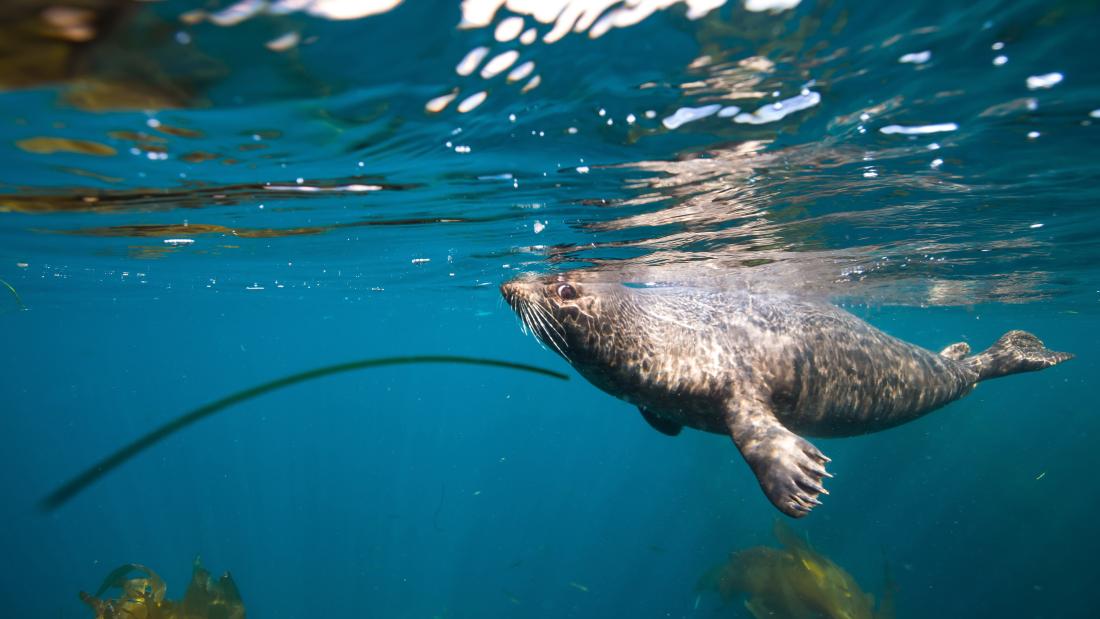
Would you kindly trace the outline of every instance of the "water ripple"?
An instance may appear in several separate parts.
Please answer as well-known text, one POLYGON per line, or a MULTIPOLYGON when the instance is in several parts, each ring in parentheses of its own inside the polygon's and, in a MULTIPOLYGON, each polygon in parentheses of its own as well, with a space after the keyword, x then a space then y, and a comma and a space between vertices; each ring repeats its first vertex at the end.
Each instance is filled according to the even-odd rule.
POLYGON ((166 2, 115 15, 102 0, 103 23, 71 13, 65 20, 14 7, 0 11, 0 31, 51 33, 20 39, 0 80, 7 109, 16 110, 1 132, 6 175, 0 178, 0 277, 31 287, 133 269, 134 262, 157 258, 179 267, 147 282, 166 286, 185 281, 255 284, 252 260, 274 258, 313 270, 302 282, 377 288, 417 282, 478 288, 519 270, 588 267, 596 277, 779 287, 884 303, 957 304, 1060 298, 1093 301, 1100 284, 1096 186, 1100 170, 1091 156, 1100 94, 1086 79, 1094 8, 1070 3, 916 7, 907 15, 888 15, 851 2, 496 2, 437 3, 244 0, 196 10, 186 2, 166 2))

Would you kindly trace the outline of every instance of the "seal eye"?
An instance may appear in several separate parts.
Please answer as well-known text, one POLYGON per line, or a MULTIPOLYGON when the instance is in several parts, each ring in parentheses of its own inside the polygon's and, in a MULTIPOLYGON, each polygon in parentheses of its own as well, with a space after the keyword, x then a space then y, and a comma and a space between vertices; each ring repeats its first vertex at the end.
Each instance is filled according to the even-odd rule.
POLYGON ((574 287, 568 284, 560 284, 557 289, 557 293, 560 298, 564 300, 572 300, 577 298, 577 293, 574 287))

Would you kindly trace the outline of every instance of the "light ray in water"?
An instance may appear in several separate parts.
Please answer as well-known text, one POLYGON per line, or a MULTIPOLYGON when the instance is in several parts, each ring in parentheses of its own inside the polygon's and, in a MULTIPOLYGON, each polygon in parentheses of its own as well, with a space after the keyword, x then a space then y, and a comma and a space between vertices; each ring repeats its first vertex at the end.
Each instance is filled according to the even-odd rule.
POLYGON ((231 406, 275 390, 295 384, 335 374, 356 370, 389 366, 423 364, 448 364, 496 367, 533 373, 568 381, 568 375, 532 365, 492 359, 443 355, 423 355, 376 358, 331 365, 295 374, 259 385, 233 394, 208 404, 174 419, 125 446, 81 473, 53 491, 41 500, 40 508, 45 511, 52 511, 63 505, 84 489, 133 457, 171 435, 198 421, 231 406))

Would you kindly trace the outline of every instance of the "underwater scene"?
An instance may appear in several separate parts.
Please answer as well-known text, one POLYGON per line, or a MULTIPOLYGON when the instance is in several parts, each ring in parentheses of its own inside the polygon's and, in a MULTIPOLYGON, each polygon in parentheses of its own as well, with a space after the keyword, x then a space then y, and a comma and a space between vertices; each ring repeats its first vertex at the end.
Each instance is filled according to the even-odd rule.
POLYGON ((1 616, 98 619, 513 618, 1067 619, 1100 617, 1099 448, 1100 246, 1100 2, 1086 0, 869 3, 845 0, 17 0, 0 3, 0 395, 1 616))

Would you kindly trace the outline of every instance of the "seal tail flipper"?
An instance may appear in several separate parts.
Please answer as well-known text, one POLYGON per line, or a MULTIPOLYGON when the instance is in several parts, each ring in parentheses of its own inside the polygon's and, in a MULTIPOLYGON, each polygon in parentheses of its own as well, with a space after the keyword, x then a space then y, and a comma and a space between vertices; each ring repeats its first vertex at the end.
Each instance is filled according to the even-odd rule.
POLYGON ((804 517, 816 506, 820 504, 819 496, 828 493, 822 486, 823 478, 832 477, 824 468, 830 460, 808 441, 792 432, 782 425, 768 406, 761 399, 736 399, 727 405, 726 422, 735 443, 752 470, 766 495, 776 508, 785 514, 794 518, 804 517))
POLYGON ((977 373, 981 381, 1017 373, 1041 370, 1073 358, 1073 354, 1048 350, 1037 337, 1030 333, 1020 330, 1014 330, 1007 333, 1000 338, 988 349, 976 355, 965 358, 961 362, 977 373))

